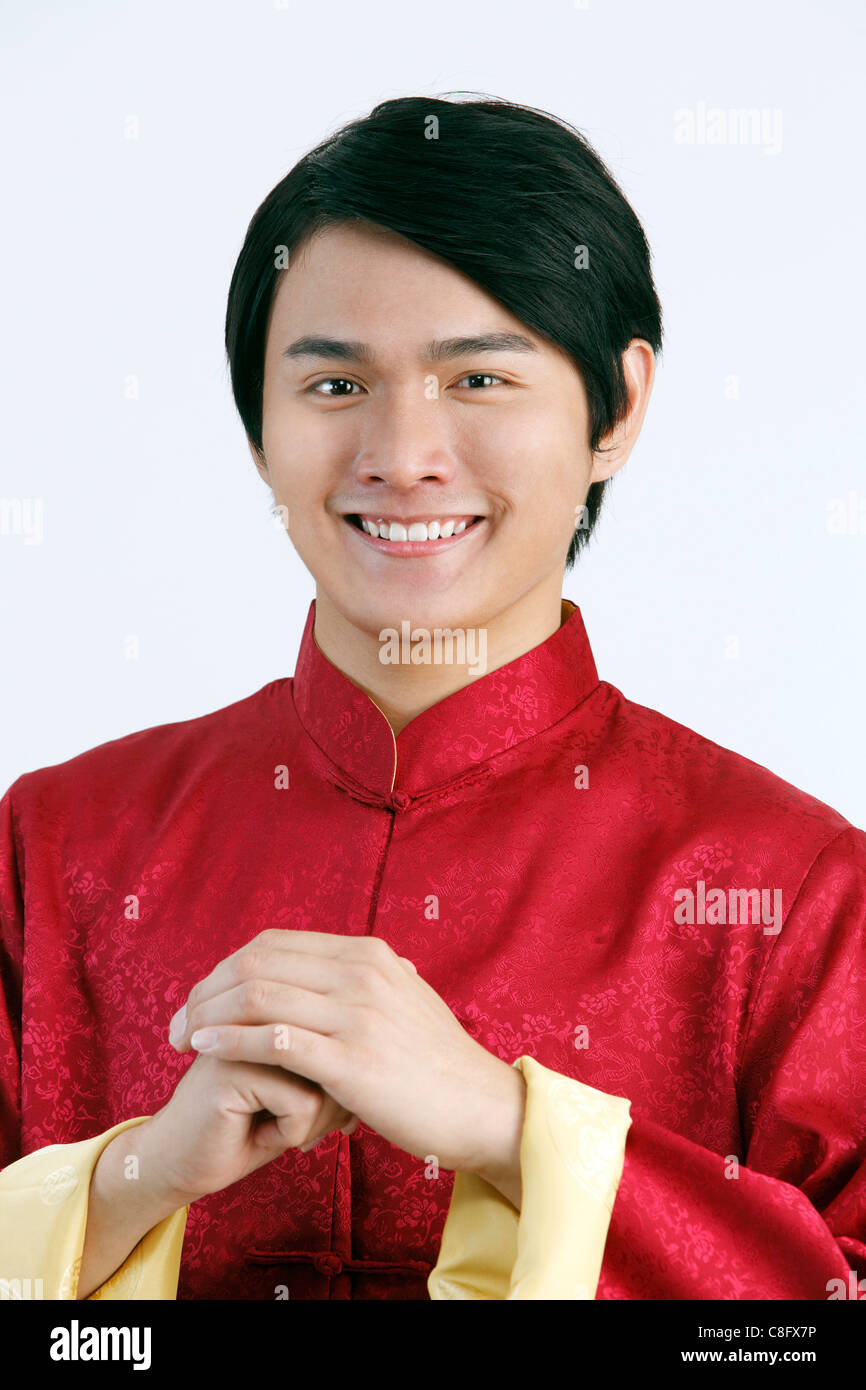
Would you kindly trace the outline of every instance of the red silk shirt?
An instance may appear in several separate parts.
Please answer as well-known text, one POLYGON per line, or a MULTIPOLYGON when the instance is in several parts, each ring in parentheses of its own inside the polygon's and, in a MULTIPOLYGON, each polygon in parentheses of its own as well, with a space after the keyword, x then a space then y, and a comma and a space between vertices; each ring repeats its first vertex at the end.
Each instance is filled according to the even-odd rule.
MULTIPOLYGON (((131 734, 17 779, 0 803, 0 1166, 47 1145, 82 1140, 163 1105, 193 1057, 168 1045, 167 1024, 195 982, 265 927, 379 935, 415 964, 474 1039, 509 1063, 527 1053, 549 1068, 631 1102, 632 1120, 597 1293, 598 1299, 825 1299, 866 1269, 866 835, 812 796, 600 682, 579 610, 566 603, 564 624, 547 641, 419 714, 396 738, 378 708, 315 645, 311 604, 294 675, 212 714, 131 734)), ((425 1299, 454 1183, 361 1125, 351 1137, 334 1134, 308 1154, 295 1150, 189 1209, 178 1298, 305 1299, 425 1299)))

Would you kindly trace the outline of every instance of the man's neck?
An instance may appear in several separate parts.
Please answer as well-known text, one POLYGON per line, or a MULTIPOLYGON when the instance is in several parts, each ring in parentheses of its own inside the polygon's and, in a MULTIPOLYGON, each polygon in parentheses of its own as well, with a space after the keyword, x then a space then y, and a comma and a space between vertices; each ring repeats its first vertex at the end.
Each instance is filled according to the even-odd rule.
POLYGON ((419 714, 466 685, 508 663, 547 640, 559 628, 567 615, 561 599, 561 575, 556 589, 550 585, 536 587, 502 613, 466 633, 465 662, 448 661, 448 641, 443 642, 444 659, 428 659, 415 665, 408 658, 406 647, 420 649, 414 623, 402 630, 398 624, 397 661, 384 662, 379 658, 384 646, 377 633, 370 633, 349 622, 317 588, 314 639, 326 658, 367 694, 388 721, 395 736, 419 714), (484 650, 483 669, 478 664, 478 651, 484 650))

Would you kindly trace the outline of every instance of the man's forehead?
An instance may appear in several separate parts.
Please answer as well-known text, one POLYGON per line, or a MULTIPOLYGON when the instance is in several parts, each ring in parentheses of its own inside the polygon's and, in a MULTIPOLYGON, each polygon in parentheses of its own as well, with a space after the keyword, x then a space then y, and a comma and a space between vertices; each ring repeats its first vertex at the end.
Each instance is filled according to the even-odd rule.
POLYGON ((524 358, 556 349, 463 272, 388 230, 369 223, 361 231, 352 225, 338 224, 307 238, 291 253, 274 296, 269 326, 275 337, 269 347, 283 358, 300 362, 315 356, 336 361, 356 361, 371 365, 393 352, 432 362, 444 362, 468 355, 519 353, 524 358), (379 244, 386 254, 382 278, 374 284, 357 252, 363 244, 379 244), (441 268, 450 285, 420 286, 416 300, 413 286, 405 284, 413 275, 412 257, 417 256, 419 276, 441 268), (397 276, 390 273, 394 259, 404 248, 409 254, 397 276))

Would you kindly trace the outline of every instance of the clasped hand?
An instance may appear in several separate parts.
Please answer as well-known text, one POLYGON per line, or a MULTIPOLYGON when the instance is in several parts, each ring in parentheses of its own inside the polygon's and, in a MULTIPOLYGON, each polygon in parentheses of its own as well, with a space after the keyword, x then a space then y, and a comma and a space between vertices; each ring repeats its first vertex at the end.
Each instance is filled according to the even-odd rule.
POLYGON ((350 1133, 359 1119, 402 1150, 426 1161, 432 1154, 442 1168, 475 1172, 510 1190, 519 1171, 519 1146, 525 1090, 522 1074, 473 1040, 435 990, 420 977, 411 961, 397 955, 381 938, 274 929, 264 931, 220 964, 191 990, 185 1006, 172 1019, 171 1043, 180 1051, 193 1050, 221 1060, 276 1066, 316 1084, 351 1117, 342 1130, 350 1133))

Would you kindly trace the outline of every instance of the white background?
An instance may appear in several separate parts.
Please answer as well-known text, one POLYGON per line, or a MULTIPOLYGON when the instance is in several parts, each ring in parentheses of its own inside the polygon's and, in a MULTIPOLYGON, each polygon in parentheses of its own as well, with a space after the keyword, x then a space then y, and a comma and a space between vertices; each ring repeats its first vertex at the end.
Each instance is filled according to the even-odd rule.
POLYGON ((633 456, 609 491, 597 536, 563 588, 582 609, 600 674, 627 694, 756 761, 866 826, 863 695, 866 672, 863 287, 864 7, 855 1, 694 4, 693 0, 496 3, 490 0, 247 3, 237 0, 7 2, 2 9, 2 498, 42 499, 45 538, 32 546, 19 534, 0 535, 3 639, 1 783, 138 729, 208 713, 292 672, 314 583, 270 517, 270 493, 255 473, 230 394, 222 337, 227 286, 251 214, 275 183, 323 136, 390 96, 480 92, 540 107, 577 125, 609 164, 642 221, 652 248, 667 337, 648 417, 633 456), (687 145, 675 140, 675 112, 700 105, 781 112, 782 150, 769 154, 761 144, 687 145), (852 496, 860 523, 841 535, 828 530, 829 507, 852 496), (125 398, 127 377, 139 379, 140 399, 125 398), (139 638, 139 660, 125 657, 127 637, 139 638))

